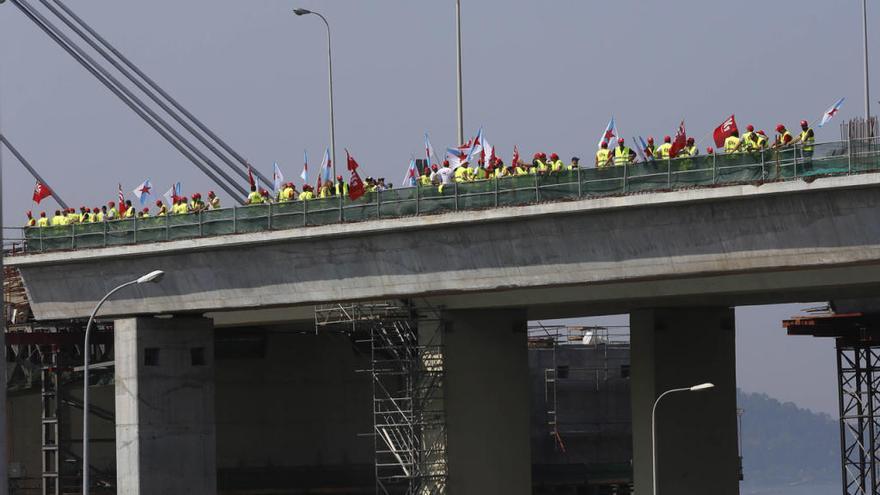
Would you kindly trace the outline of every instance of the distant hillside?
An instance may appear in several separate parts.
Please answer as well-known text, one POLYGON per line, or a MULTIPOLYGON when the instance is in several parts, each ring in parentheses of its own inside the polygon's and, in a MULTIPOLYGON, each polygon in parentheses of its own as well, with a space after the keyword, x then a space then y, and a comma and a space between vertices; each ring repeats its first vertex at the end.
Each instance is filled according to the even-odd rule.
POLYGON ((764 394, 737 392, 737 401, 744 414, 742 418, 742 431, 744 475, 744 486, 761 486, 839 482, 840 478, 839 439, 839 423, 828 415, 815 413, 798 407, 792 403, 782 403, 764 394))

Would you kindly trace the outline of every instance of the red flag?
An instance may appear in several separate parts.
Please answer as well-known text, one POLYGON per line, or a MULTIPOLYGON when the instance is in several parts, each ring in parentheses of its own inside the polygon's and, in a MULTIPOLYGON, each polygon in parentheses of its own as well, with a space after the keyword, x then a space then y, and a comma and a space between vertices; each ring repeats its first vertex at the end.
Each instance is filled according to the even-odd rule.
POLYGON ((347 165, 351 173, 349 184, 349 197, 352 201, 357 199, 365 194, 365 187, 357 171, 358 165, 354 158, 350 154, 346 149, 347 165))
POLYGON ((714 141, 717 148, 722 148, 727 137, 730 137, 734 131, 738 131, 734 115, 732 115, 716 128, 713 134, 714 141))
POLYGON ((118 185, 118 200, 119 208, 118 206, 119 215, 122 216, 126 212, 127 208, 125 204, 124 195, 120 182, 118 185))
POLYGON ((686 147, 687 139, 684 121, 682 120, 671 147, 670 152, 670 157, 675 158, 680 151, 686 147))
POLYGON ((52 193, 48 186, 45 185, 38 181, 37 180, 33 194, 33 201, 38 204, 45 198, 51 195, 52 193))
POLYGON ((516 170, 518 166, 520 159, 520 155, 518 149, 518 148, 515 144, 514 149, 513 156, 511 165, 513 170, 516 170))
POLYGON ((252 188, 256 186, 255 179, 254 179, 250 165, 248 163, 248 176, 249 184, 252 188))

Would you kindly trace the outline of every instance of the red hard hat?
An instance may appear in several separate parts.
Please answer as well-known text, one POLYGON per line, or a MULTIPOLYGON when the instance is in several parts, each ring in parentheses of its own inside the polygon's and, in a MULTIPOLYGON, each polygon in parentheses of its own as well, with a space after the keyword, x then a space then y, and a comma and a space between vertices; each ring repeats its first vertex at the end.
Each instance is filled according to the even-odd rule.
POLYGON ((445 167, 449 166, 449 162, 448 160, 444 160, 443 165, 445 167))
POLYGON ((149 208, 148 207, 144 207, 142 211, 145 213, 149 212, 149 208))
POLYGON ((208 195, 210 196, 208 197, 211 197, 215 195, 214 191, 209 191, 208 195))
POLYGON ((782 132, 785 130, 785 126, 783 124, 779 123, 778 125, 777 123, 776 130, 778 132, 782 132))
POLYGON ((46 212, 44 211, 43 210, 40 214, 41 217, 45 217, 46 216, 46 212))
POLYGON ((747 131, 749 132, 753 132, 754 130, 754 126, 750 124, 748 125, 747 126, 747 131))
POLYGON ((108 206, 112 207, 116 205, 115 204, 113 201, 109 201, 111 202, 108 202, 108 206))
MULTIPOLYGON (((96 207, 94 208, 93 209, 93 213, 99 213, 100 211, 100 209, 96 207)), ((45 214, 44 211, 43 214, 45 214)))
POLYGON ((666 143, 671 142, 671 137, 669 135, 665 135, 667 136, 664 136, 664 142, 666 143))
POLYGON ((688 137, 687 139, 687 143, 689 144, 693 144, 694 142, 694 138, 692 137, 688 137))
POLYGON ((807 127, 809 125, 807 120, 801 120, 800 125, 803 127, 807 127))
POLYGON ((435 171, 439 168, 438 167, 437 164, 432 164, 431 169, 435 171))
POLYGON ((711 147, 707 147, 706 150, 708 154, 712 154, 714 153, 714 149, 711 147))
POLYGON ((760 130, 756 133, 758 134, 766 137, 765 131, 764 130, 760 130))
POLYGON ((161 200, 157 200, 156 202, 156 206, 162 206, 162 202, 161 200))
POLYGON ((649 143, 653 143, 654 142, 654 138, 651 136, 650 135, 647 139, 648 144, 649 143))
POLYGON ((607 148, 608 146, 608 142, 603 140, 600 146, 603 148, 607 148))
POLYGON ((180 200, 185 202, 186 200, 187 202, 187 198, 188 197, 184 196, 180 198, 180 200))
POLYGON ((339 175, 335 178, 340 181, 344 178, 340 175, 339 175))
POLYGON ((533 157, 533 159, 539 159, 541 157, 541 153, 540 152, 536 152, 533 157))
POLYGON ((624 144, 624 140, 623 138, 619 138, 617 142, 619 143, 617 144, 624 144))
POLYGON ((558 160, 559 158, 558 154, 554 153, 551 153, 550 158, 553 160, 558 160))

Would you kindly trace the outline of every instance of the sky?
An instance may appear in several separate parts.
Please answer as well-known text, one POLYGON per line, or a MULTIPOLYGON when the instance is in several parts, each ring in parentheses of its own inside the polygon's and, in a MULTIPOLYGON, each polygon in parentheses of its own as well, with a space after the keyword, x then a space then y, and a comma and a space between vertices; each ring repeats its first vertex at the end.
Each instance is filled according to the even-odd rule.
MULTIPOLYGON (((465 134, 472 135, 482 126, 486 137, 508 161, 515 144, 525 156, 538 151, 590 158, 607 121, 613 114, 623 136, 674 134, 680 120, 705 148, 712 129, 731 114, 770 133, 778 121, 794 129, 800 119, 815 120, 841 95, 848 99, 836 122, 816 132, 819 141, 839 139, 838 122, 863 113, 861 2, 806 0, 711 2, 693 0, 600 2, 579 0, 462 0, 465 134)), ((422 156, 424 132, 429 132, 436 150, 456 144, 455 1, 369 0, 302 1, 156 0, 149 2, 97 0, 78 2, 66 3, 268 177, 276 160, 289 180, 298 177, 305 148, 316 164, 328 142, 326 31, 318 17, 292 15, 294 6, 321 11, 332 25, 338 161, 350 149, 366 174, 400 184, 411 156, 422 156)), ((33 25, 8 1, 0 9, 0 128, 69 204, 96 206, 115 198, 118 183, 128 193, 148 177, 160 193, 179 180, 186 195, 218 188, 33 25)), ((835 400, 811 400, 820 394, 812 376, 793 381, 791 362, 833 363, 832 343, 780 337, 779 316, 790 316, 792 307, 741 310, 749 315, 738 345, 743 389, 799 400, 801 405, 833 413, 835 400)), ((2 207, 5 225, 23 223, 25 210, 55 209, 51 199, 34 209, 30 199, 35 181, 4 152, 2 207)), ((880 26, 880 8, 870 8, 869 26, 880 26)), ((880 92, 875 83, 873 113, 880 92)), ((815 365, 802 373, 818 373, 815 365)))

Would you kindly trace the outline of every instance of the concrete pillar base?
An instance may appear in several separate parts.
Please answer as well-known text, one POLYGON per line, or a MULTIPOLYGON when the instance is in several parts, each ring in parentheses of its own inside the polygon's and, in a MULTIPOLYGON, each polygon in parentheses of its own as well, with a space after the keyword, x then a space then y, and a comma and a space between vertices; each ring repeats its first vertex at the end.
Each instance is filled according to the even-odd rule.
POLYGON ((636 492, 643 495, 652 495, 651 411, 656 398, 666 390, 713 382, 716 388, 707 391, 675 393, 665 396, 656 409, 658 493, 683 495, 712 493, 718 495, 734 495, 739 493, 737 437, 734 310, 730 308, 645 309, 632 313, 630 322, 632 346, 631 381, 632 399, 634 476, 636 492))
POLYGON ((213 324, 211 319, 184 317, 170 319, 148 318, 121 319, 115 322, 115 355, 117 487, 119 495, 150 495, 157 494, 216 495, 216 441, 215 437, 213 324))

